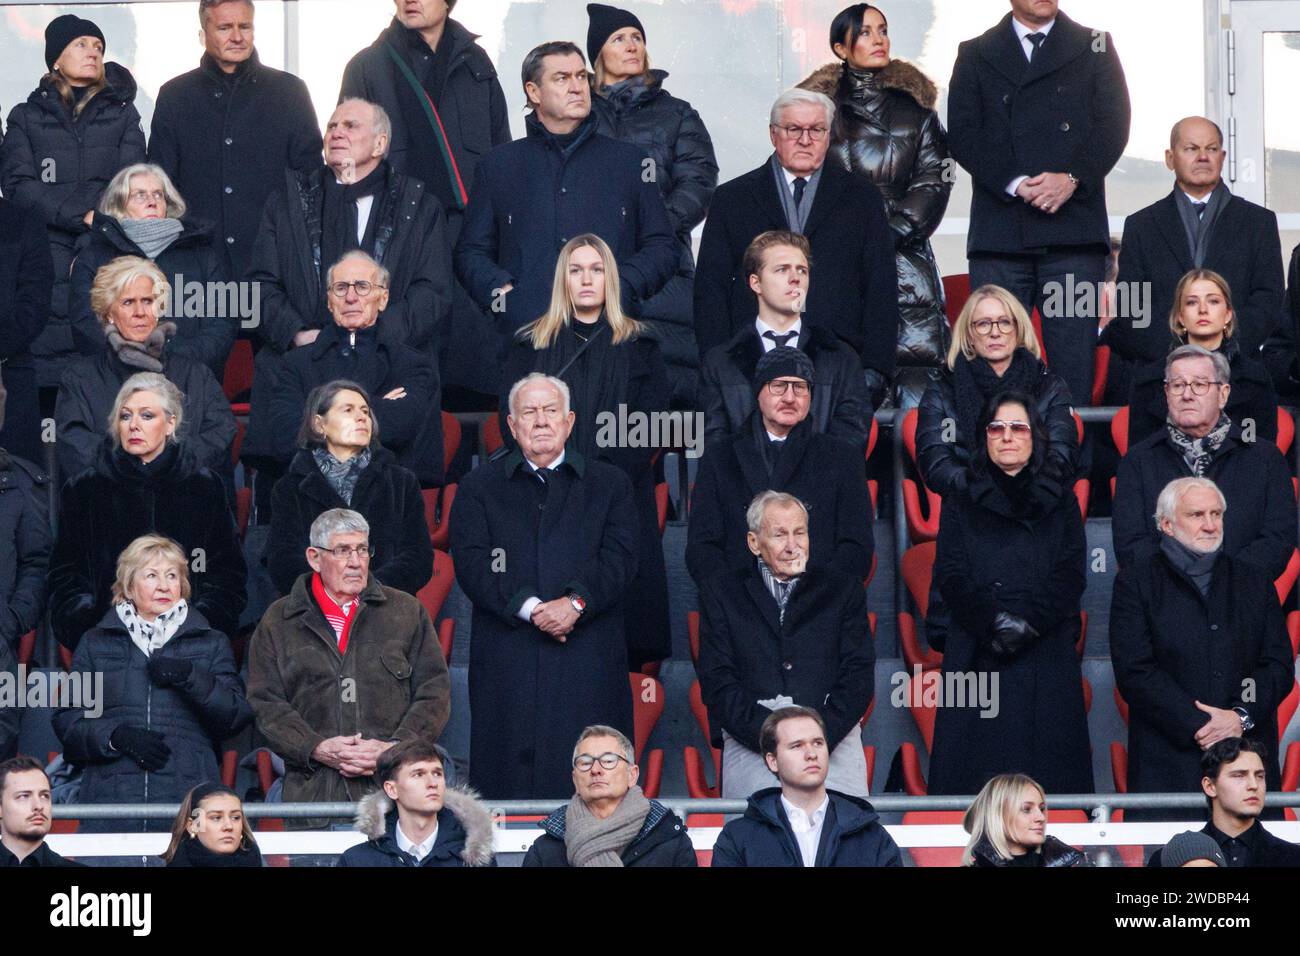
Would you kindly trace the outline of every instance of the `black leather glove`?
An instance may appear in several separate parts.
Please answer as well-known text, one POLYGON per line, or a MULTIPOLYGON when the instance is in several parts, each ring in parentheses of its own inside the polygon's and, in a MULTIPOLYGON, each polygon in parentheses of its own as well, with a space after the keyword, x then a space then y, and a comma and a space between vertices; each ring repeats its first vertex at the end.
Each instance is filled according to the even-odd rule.
POLYGON ((188 660, 176 658, 164 658, 155 653, 148 660, 147 669, 150 679, 158 687, 172 687, 181 685, 188 681, 192 671, 192 663, 188 660))
POLYGON ((1016 615, 1004 611, 998 613, 994 620, 989 644, 991 652, 998 657, 1007 658, 1013 657, 1031 645, 1040 635, 1027 621, 1016 615))
POLYGON ((115 749, 134 760, 146 771, 158 771, 168 762, 171 752, 162 734, 143 727, 131 725, 120 725, 111 734, 110 743, 115 749))

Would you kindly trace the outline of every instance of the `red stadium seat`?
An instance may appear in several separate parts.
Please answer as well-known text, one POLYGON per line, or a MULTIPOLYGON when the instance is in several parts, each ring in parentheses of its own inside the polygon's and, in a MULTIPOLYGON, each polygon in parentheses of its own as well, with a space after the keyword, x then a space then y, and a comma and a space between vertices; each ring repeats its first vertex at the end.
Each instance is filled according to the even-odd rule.
POLYGON ((1300 789, 1300 739, 1289 744, 1283 769, 1281 790, 1288 792, 1294 792, 1300 789))
MULTIPOLYGON (((938 533, 941 499, 918 479, 903 478, 903 503, 910 539, 917 543, 934 540, 938 533), (925 511, 921 508, 922 492, 926 501, 925 511)), ((916 465, 916 431, 919 414, 917 408, 912 408, 904 415, 901 428, 904 448, 912 463, 916 465)))
POLYGON ((691 712, 704 735, 706 745, 712 757, 714 772, 714 784, 709 786, 705 772, 704 762, 698 749, 689 745, 683 749, 688 795, 693 798, 718 798, 720 793, 721 771, 721 751, 713 746, 709 725, 707 711, 702 700, 699 682, 694 680, 689 691, 689 704, 691 712))
POLYGON ((1107 383, 1111 352, 1108 346, 1099 345, 1095 348, 1094 361, 1094 378, 1092 392, 1090 398, 1090 404, 1094 406, 1102 406, 1107 383))
POLYGON ((688 639, 692 662, 698 668, 698 661, 700 641, 700 615, 698 611, 689 611, 687 615, 688 639))
POLYGON ((969 273, 943 276, 941 280, 945 298, 945 311, 950 326, 954 325, 971 292, 969 273))
POLYGON ((236 513, 237 527, 241 540, 246 537, 247 530, 251 516, 251 512, 254 498, 252 487, 243 487, 236 490, 236 513))
POLYGON ((1120 406, 1111 421, 1110 429, 1113 442, 1121 457, 1127 453, 1129 442, 1129 406, 1120 406))
POLYGON ((61 666, 66 671, 71 671, 73 656, 73 651, 66 647, 59 645, 58 650, 58 654, 61 666))
POLYGON ((1300 655, 1300 610, 1289 612, 1286 619, 1286 627, 1291 644, 1293 653, 1293 660, 1300 655))
POLYGON ((1119 742, 1111 742, 1110 751, 1112 771, 1112 776, 1116 792, 1121 793, 1128 793, 1127 779, 1128 765, 1128 758, 1125 746, 1119 742))
POLYGON ((667 482, 658 482, 655 487, 655 495, 658 529, 661 538, 664 533, 666 523, 669 500, 669 487, 667 482))
POLYGON ((875 747, 870 745, 863 745, 864 755, 866 763, 866 778, 868 794, 872 789, 872 783, 874 776, 876 754, 875 747))
POLYGON ((1079 637, 1076 643, 1076 650, 1078 657, 1082 660, 1086 643, 1087 634, 1088 616, 1086 611, 1080 611, 1080 628, 1079 637))
MULTIPOLYGON (((964 851, 963 847, 912 847, 907 850, 917 867, 957 867, 961 865, 961 858, 964 851)), ((950 811, 907 811, 902 819, 903 826, 918 825, 961 825, 966 812, 959 810, 950 811)))
POLYGON ((440 488, 422 489, 426 522, 434 548, 445 551, 449 550, 450 522, 450 514, 458 486, 455 482, 440 488))
POLYGON ((869 461, 878 441, 879 433, 879 424, 877 420, 873 415, 870 420, 868 443, 866 447, 865 459, 869 461))
POLYGON ((1294 587, 1298 576, 1300 576, 1300 550, 1293 550, 1292 555, 1283 573, 1275 580, 1275 586, 1280 604, 1285 603, 1288 595, 1294 587))
POLYGON ((1277 412, 1277 433, 1276 444, 1284 456, 1288 453, 1295 436, 1295 422, 1290 413, 1284 408, 1279 406, 1277 412))
POLYGON ((663 750, 656 749, 643 757, 646 745, 665 707, 663 685, 655 678, 641 673, 631 672, 628 676, 634 711, 634 745, 636 760, 641 766, 639 784, 647 796, 652 798, 658 795, 661 781, 663 764, 663 750))
POLYGON ((30 665, 34 652, 36 636, 36 630, 31 630, 24 634, 19 640, 17 663, 24 665, 30 665))
POLYGON ((943 659, 942 653, 936 650, 921 647, 914 618, 909 612, 899 612, 898 625, 902 653, 909 672, 913 671, 918 664, 924 671, 941 667, 943 659))
POLYGON ((220 770, 221 784, 234 790, 236 777, 238 757, 237 751, 233 749, 223 750, 220 770))
POLYGON ((1031 312, 1030 317, 1032 327, 1039 344, 1041 352, 1041 359, 1045 365, 1050 366, 1050 361, 1043 334, 1041 316, 1036 306, 1031 312))
POLYGON ((254 357, 250 340, 236 340, 228 357, 223 372, 223 391, 231 406, 232 415, 247 416, 249 412, 249 402, 235 402, 236 398, 251 392, 254 370, 254 357))
POLYGON ((446 551, 434 550, 433 574, 428 583, 417 592, 417 597, 428 613, 431 621, 437 622, 442 607, 451 589, 455 576, 453 559, 446 551))
POLYGON ((484 422, 481 433, 485 452, 489 457, 504 445, 500 419, 497 414, 491 414, 484 422))
POLYGON ((916 545, 904 552, 900 561, 900 570, 906 587, 923 619, 927 616, 933 569, 937 550, 937 544, 931 541, 916 545))
POLYGON ((452 462, 458 452, 462 437, 462 428, 458 418, 443 410, 441 415, 444 449, 444 473, 449 475, 452 462))

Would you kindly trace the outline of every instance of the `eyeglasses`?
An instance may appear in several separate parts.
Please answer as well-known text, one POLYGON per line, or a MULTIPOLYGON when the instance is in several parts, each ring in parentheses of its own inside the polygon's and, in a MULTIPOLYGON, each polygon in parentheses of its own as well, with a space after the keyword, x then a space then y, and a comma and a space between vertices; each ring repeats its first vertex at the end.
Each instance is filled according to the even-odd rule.
POLYGON ((596 757, 586 754, 582 754, 574 758, 573 765, 576 770, 584 773, 590 771, 593 765, 598 762, 604 770, 614 770, 618 765, 620 761, 630 762, 625 755, 612 752, 607 752, 596 757))
POLYGON ((777 130, 786 139, 792 141, 801 140, 806 133, 812 142, 818 142, 825 138, 829 131, 828 127, 821 125, 810 127, 791 125, 784 126, 773 124, 773 128, 777 130))
POLYGON ((802 381, 791 381, 778 379, 768 382, 766 386, 769 392, 776 396, 781 396, 785 395, 788 389, 792 389, 795 396, 804 396, 808 394, 810 390, 809 383, 802 381))
POLYGON ((147 191, 143 190, 134 190, 129 193, 128 198, 130 202, 137 203, 143 203, 152 200, 156 202, 164 202, 166 197, 164 191, 160 190, 147 191))
POLYGON ((363 280, 352 282, 336 281, 329 286, 329 291, 338 298, 345 298, 350 288, 355 289, 357 296, 364 298, 370 295, 373 290, 387 287, 363 280))
POLYGON ((1171 382, 1167 380, 1164 384, 1168 392, 1176 397, 1181 397, 1189 388, 1193 396, 1204 396, 1210 390, 1211 386, 1223 384, 1221 382, 1200 380, 1188 382, 1179 380, 1171 382))
POLYGON ((1006 435, 1008 431, 1016 438, 1028 437, 1032 429, 1028 422, 1017 420, 996 420, 988 423, 986 427, 986 433, 991 437, 998 437, 1006 435))
POLYGON ((374 556, 375 550, 373 546, 365 545, 367 546, 347 546, 330 549, 321 548, 317 550, 331 554, 340 561, 345 561, 350 560, 354 555, 360 559, 368 559, 374 556))
POLYGON ((1011 319, 1003 317, 996 320, 982 319, 976 320, 971 323, 972 328, 979 336, 986 336, 990 335, 995 325, 999 333, 1010 334, 1015 328, 1014 323, 1011 319))

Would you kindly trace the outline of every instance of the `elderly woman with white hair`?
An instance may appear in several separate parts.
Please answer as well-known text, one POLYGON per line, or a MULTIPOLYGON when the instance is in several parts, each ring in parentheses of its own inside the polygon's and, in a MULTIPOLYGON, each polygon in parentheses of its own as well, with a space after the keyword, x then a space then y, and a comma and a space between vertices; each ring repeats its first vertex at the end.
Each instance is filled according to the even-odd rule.
POLYGON ((162 167, 141 162, 123 168, 113 177, 101 197, 88 232, 78 240, 71 275, 70 309, 75 339, 82 354, 96 354, 104 347, 104 333, 91 305, 91 289, 98 269, 118 256, 136 256, 154 261, 168 278, 176 295, 170 319, 178 328, 171 346, 173 352, 201 362, 219 379, 235 338, 244 304, 227 272, 210 225, 187 215, 187 205, 162 167))
POLYGON ((138 373, 125 381, 112 403, 107 437, 97 448, 93 466, 67 481, 61 492, 58 532, 49 572, 49 604, 54 635, 65 646, 75 649, 84 632, 94 627, 109 608, 119 553, 135 538, 150 533, 166 535, 192 556, 193 605, 218 630, 232 636, 245 602, 245 564, 221 478, 198 462, 188 440, 181 440, 191 427, 180 390, 160 373, 138 373))
MULTIPOLYGON (((1267 747, 1266 771, 1268 790, 1279 787, 1277 708, 1293 685, 1293 660, 1279 603, 1269 574, 1224 547, 1224 516, 1229 507, 1218 484, 1205 477, 1182 477, 1166 484, 1157 498, 1155 518, 1160 532, 1159 549, 1122 566, 1113 586, 1109 638, 1117 689, 1129 705, 1128 792, 1195 792, 1200 789, 1202 752, 1224 738, 1243 736, 1267 747)), ((1157 812, 1160 820, 1184 816, 1168 809, 1157 812)), ((1201 810, 1183 818, 1203 818, 1201 810)))
MULTIPOLYGON (((189 604, 188 554, 175 542, 160 535, 144 535, 129 543, 117 560, 111 606, 80 643, 73 658, 72 673, 104 675, 98 714, 78 705, 57 710, 53 727, 63 744, 65 759, 83 768, 79 801, 85 803, 179 803, 195 785, 220 778, 215 748, 252 721, 252 713, 226 635, 212 628, 203 613, 189 604)), ((170 821, 83 821, 82 831, 168 830, 170 821)))
POLYGON ((190 422, 191 449, 201 465, 224 474, 231 470, 230 450, 236 434, 236 423, 219 382, 204 364, 173 351, 169 344, 177 325, 159 319, 167 313, 172 289, 165 275, 154 262, 135 256, 121 256, 99 268, 91 288, 91 306, 104 331, 105 344, 98 355, 81 359, 66 371, 56 399, 57 460, 64 479, 72 477, 94 463, 114 399, 127 379, 137 372, 157 372, 181 389, 185 416, 190 422))

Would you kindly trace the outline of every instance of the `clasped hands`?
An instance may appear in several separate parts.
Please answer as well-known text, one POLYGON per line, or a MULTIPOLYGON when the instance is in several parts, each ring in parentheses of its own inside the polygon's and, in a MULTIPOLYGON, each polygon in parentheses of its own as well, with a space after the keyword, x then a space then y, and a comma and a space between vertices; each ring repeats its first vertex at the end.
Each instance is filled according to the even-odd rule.
POLYGON ((549 601, 540 603, 531 612, 531 623, 560 643, 566 643, 566 637, 573 629, 577 622, 579 615, 567 595, 549 601))
POLYGON ((334 769, 347 778, 373 775, 376 769, 378 757, 394 744, 374 739, 363 738, 359 733, 348 736, 335 736, 322 741, 312 750, 311 759, 334 769))
POLYGON ((1016 190, 1016 195, 1027 203, 1044 212, 1054 214, 1071 198, 1077 187, 1066 173, 1044 172, 1021 181, 1016 190))

